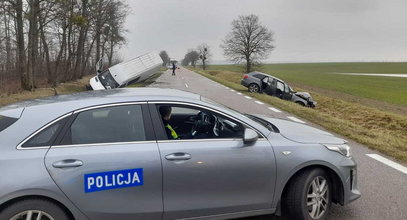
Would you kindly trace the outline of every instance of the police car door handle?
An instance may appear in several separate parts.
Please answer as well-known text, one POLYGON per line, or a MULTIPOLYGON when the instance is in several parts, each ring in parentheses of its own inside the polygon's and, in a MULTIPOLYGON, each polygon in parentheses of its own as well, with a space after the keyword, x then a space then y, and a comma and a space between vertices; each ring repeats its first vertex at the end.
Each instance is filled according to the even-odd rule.
POLYGON ((79 167, 83 165, 83 162, 81 160, 71 159, 65 159, 67 160, 58 161, 53 163, 52 166, 55 168, 68 168, 79 167))
POLYGON ((172 154, 166 155, 165 158, 170 161, 184 160, 188 160, 192 158, 190 154, 184 153, 174 153, 172 154))

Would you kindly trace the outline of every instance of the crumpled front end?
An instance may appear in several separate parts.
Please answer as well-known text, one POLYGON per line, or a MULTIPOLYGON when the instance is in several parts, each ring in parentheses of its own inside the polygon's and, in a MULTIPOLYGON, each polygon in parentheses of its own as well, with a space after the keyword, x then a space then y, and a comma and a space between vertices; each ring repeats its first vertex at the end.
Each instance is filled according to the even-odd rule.
POLYGON ((311 93, 305 92, 297 92, 293 95, 295 95, 300 98, 306 101, 307 102, 307 106, 312 107, 312 108, 316 106, 317 102, 315 102, 310 94, 311 93))

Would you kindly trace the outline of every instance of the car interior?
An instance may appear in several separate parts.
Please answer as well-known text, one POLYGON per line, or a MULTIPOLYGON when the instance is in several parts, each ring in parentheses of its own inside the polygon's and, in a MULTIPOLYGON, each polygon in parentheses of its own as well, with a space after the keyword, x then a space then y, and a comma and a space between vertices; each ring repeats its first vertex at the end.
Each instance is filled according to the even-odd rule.
MULTIPOLYGON (((190 107, 170 106, 172 110, 170 119, 168 122, 177 133, 180 139, 196 139, 219 138, 243 138, 244 126, 239 123, 220 115, 206 110, 195 108, 190 107)), ((161 106, 158 106, 159 109, 161 106)), ((167 138, 171 139, 170 137, 167 138)))

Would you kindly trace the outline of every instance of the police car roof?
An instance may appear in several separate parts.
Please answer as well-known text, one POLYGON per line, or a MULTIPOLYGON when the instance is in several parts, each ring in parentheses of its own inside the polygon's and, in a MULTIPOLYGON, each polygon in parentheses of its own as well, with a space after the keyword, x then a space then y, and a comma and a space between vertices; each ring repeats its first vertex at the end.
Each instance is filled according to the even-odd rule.
POLYGON ((56 111, 64 109, 64 111, 69 111, 90 106, 124 102, 151 101, 171 101, 196 100, 200 100, 200 95, 188 92, 172 89, 150 88, 125 88, 121 89, 103 90, 82 92, 66 95, 53 96, 16 103, 0 109, 0 112, 12 109, 25 109, 27 110, 32 107, 52 109, 56 111))

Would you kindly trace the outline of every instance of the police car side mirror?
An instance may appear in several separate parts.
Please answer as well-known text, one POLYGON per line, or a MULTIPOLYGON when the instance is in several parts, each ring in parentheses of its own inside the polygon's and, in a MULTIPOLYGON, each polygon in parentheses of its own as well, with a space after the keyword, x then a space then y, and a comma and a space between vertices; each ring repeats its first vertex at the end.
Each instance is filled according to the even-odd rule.
POLYGON ((258 134, 254 130, 247 128, 246 128, 244 132, 244 135, 243 140, 244 144, 252 144, 256 142, 258 138, 258 134))

